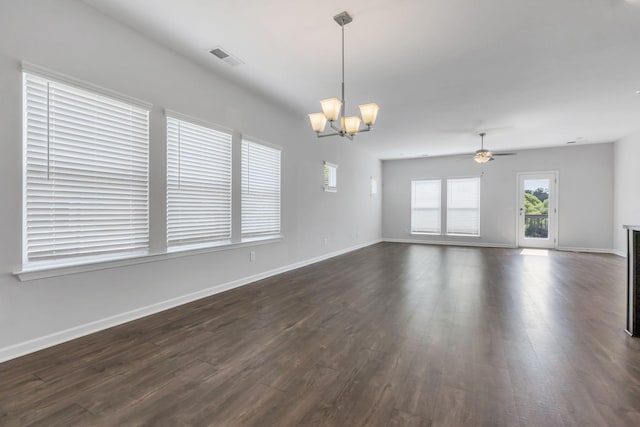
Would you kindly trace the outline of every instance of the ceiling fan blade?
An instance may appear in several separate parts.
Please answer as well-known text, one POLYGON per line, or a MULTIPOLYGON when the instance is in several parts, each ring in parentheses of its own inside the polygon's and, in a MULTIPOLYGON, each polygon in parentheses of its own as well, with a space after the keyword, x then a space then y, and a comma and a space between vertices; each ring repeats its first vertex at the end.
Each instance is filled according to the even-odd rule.
POLYGON ((517 155, 517 153, 511 152, 506 152, 504 153, 492 153, 493 156, 512 156, 517 155))

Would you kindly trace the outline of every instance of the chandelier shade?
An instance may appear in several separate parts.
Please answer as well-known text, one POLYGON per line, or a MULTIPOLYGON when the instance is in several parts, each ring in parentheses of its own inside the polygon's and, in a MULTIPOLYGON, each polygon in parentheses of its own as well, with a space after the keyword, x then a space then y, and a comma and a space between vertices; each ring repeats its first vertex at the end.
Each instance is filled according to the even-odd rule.
POLYGON ((379 109, 379 106, 375 103, 371 103, 367 104, 358 105, 361 113, 363 123, 368 126, 373 126, 375 123, 379 109))
POLYGON ((340 25, 342 32, 342 72, 341 99, 336 97, 324 99, 320 101, 322 113, 313 113, 308 115, 309 117, 312 129, 316 133, 318 137, 335 136, 345 137, 352 140, 354 135, 358 133, 370 131, 376 120, 379 109, 378 104, 374 103, 361 104, 359 107, 361 117, 355 116, 346 116, 345 90, 344 75, 344 26, 354 20, 346 11, 334 16, 334 20, 340 25), (325 134, 324 132, 327 122, 334 132, 325 134), (361 128, 362 123, 365 127, 361 128))
POLYGON ((361 121, 360 117, 354 116, 349 116, 351 117, 346 117, 344 121, 344 126, 345 130, 348 134, 353 135, 359 132, 360 125, 361 121))
POLYGON ((313 113, 308 115, 310 120, 313 131, 318 132, 324 132, 327 123, 327 119, 324 113, 313 113))
POLYGON ((335 98, 331 98, 325 99, 320 101, 323 113, 327 120, 332 121, 337 120, 340 115, 343 102, 338 99, 334 97, 335 98))

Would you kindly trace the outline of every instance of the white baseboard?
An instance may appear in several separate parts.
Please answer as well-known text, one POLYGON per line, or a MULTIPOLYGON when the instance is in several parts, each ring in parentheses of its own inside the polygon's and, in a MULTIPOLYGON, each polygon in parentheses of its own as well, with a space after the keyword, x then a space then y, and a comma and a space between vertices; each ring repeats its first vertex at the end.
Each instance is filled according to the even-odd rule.
POLYGON ((336 251, 260 273, 167 300, 74 327, 0 349, 0 363, 56 345, 137 319, 169 309, 228 290, 249 284, 256 281, 293 270, 347 253, 375 244, 380 243, 382 239, 372 241, 336 251))
POLYGON ((625 257, 627 256, 624 254, 620 255, 618 252, 612 249, 591 248, 569 247, 558 247, 557 250, 562 251, 576 252, 593 253, 611 254, 618 255, 625 257))
POLYGON ((482 242, 472 242, 450 241, 436 241, 432 240, 410 239, 383 238, 382 241, 386 242, 397 243, 407 243, 416 244, 437 245, 459 246, 472 247, 478 247, 501 248, 516 248, 516 246, 511 244, 486 243, 482 242))
MULTIPOLYGON (((503 244, 495 243, 473 242, 449 241, 419 240, 421 239, 406 239, 384 238, 381 240, 385 242, 400 243, 442 245, 454 246, 475 247, 502 248, 518 248, 518 246, 514 244, 503 244)), ((562 251, 593 253, 614 254, 622 257, 626 257, 626 253, 625 253, 611 249, 589 248, 569 247, 558 247, 557 250, 562 251)))

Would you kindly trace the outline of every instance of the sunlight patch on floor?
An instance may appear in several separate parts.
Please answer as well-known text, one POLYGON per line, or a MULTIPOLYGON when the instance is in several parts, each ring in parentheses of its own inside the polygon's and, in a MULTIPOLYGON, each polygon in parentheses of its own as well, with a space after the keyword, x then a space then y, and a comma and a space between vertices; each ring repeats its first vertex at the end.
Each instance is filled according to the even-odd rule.
POLYGON ((550 256, 549 255, 549 250, 545 249, 531 249, 525 248, 520 253, 520 255, 541 256, 546 257, 550 256))

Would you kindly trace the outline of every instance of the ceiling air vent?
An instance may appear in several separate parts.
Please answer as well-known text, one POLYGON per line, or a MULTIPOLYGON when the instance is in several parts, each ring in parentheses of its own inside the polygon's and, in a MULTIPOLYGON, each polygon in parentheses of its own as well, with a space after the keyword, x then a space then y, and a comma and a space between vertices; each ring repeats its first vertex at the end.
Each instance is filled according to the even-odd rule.
POLYGON ((235 66, 243 64, 241 60, 219 47, 210 50, 210 53, 224 62, 231 66, 235 66))

